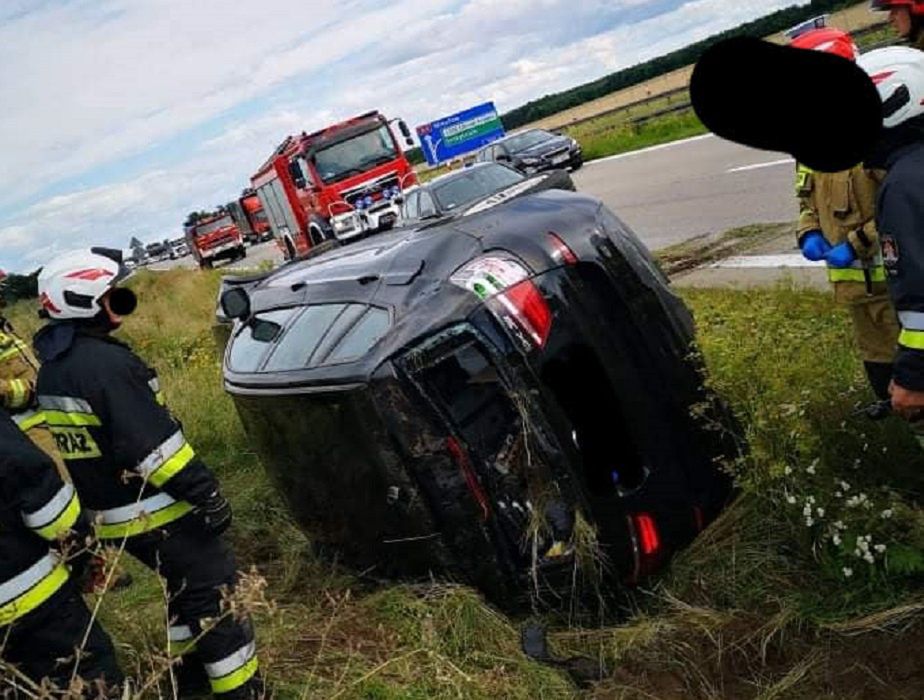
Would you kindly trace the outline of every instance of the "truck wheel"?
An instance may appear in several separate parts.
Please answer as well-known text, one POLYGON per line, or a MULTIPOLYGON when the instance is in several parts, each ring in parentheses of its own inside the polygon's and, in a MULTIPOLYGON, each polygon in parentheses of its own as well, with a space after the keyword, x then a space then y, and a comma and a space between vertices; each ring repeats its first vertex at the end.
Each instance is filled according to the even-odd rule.
POLYGON ((247 252, 245 246, 242 245, 238 250, 238 252, 235 258, 241 260, 246 258, 247 256, 247 252))

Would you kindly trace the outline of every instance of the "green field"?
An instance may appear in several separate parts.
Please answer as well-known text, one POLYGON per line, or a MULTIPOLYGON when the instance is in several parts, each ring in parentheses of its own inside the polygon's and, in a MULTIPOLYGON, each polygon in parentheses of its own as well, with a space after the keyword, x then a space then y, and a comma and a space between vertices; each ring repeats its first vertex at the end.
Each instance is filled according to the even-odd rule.
MULTIPOLYGON (((259 572, 248 584, 245 606, 255 612, 262 665, 279 698, 915 698, 924 697, 924 670, 918 656, 924 637, 924 515, 913 503, 921 494, 924 460, 905 424, 892 420, 877 425, 852 415, 855 406, 871 400, 850 344, 848 319, 824 294, 783 289, 743 292, 710 290, 683 292, 695 315, 712 385, 731 402, 750 444, 750 455, 733 465, 743 495, 660 579, 648 581, 633 597, 622 626, 556 629, 551 639, 561 655, 582 654, 607 666, 604 679, 580 691, 563 672, 529 661, 519 650, 518 623, 489 608, 470 588, 439 582, 410 585, 374 585, 313 556, 308 539, 294 527, 269 483, 222 387, 210 327, 219 273, 176 271, 162 274, 140 273, 133 282, 142 304, 121 335, 159 370, 167 398, 194 447, 220 476, 237 512, 231 534, 243 568, 259 572), (873 564, 855 556, 857 538, 869 535, 873 564)), ((134 567, 136 586, 102 599, 101 618, 116 639, 125 668, 152 683, 164 665, 165 625, 161 591, 153 577, 134 567)), ((19 303, 11 317, 22 330, 35 329, 34 309, 19 303)), ((161 696, 172 697, 161 676, 161 696)))

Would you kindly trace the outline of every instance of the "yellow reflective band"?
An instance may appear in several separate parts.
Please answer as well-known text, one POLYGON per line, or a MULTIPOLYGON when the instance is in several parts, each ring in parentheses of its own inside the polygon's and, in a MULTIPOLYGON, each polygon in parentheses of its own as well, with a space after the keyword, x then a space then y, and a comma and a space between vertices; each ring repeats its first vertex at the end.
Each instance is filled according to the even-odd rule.
POLYGON ((9 407, 14 410, 23 408, 28 404, 29 386, 25 380, 15 379, 10 381, 10 386, 12 394, 11 402, 9 407))
POLYGON ((239 688, 252 679, 256 673, 259 665, 257 657, 254 657, 239 669, 225 676, 215 679, 210 679, 211 687, 214 694, 228 693, 239 688))
POLYGON ((164 526, 179 519, 193 510, 193 506, 185 501, 181 501, 153 513, 145 513, 140 517, 124 523, 110 524, 97 524, 96 529, 97 536, 101 539, 119 539, 136 536, 164 526))
POLYGON ((75 492, 68 504, 59 516, 45 526, 35 530, 38 535, 48 540, 55 540, 61 535, 70 531, 78 519, 81 509, 79 498, 75 492))
POLYGON ((16 423, 23 432, 26 432, 45 423, 45 417, 43 412, 39 411, 29 413, 20 415, 14 415, 13 418, 16 423))
MULTIPOLYGON (((844 282, 844 281, 865 283, 867 279, 863 269, 851 268, 832 268, 828 267, 828 278, 830 282, 844 282)), ((886 282, 885 267, 877 266, 868 269, 869 275, 870 282, 886 282)))
POLYGON ((160 467, 149 476, 149 482, 155 486, 160 487, 168 481, 191 462, 195 455, 193 448, 186 442, 179 451, 178 451, 160 467))
POLYGON ((10 335, 2 333, 0 333, 0 339, 6 338, 10 341, 8 345, 5 344, 2 350, 0 350, 0 361, 4 361, 10 358, 28 351, 28 347, 25 343, 10 335))
POLYGON ((60 564, 48 575, 29 590, 0 608, 0 626, 7 625, 32 611, 40 606, 59 590, 69 577, 68 569, 64 564, 60 564))
POLYGON ((100 420, 95 414, 69 412, 65 412, 56 410, 45 410, 46 419, 49 425, 60 426, 92 426, 97 427, 102 425, 100 420))
POLYGON ((183 640, 179 641, 168 641, 168 653, 172 656, 183 656, 196 650, 197 646, 195 640, 183 640))
POLYGON ((900 333, 898 341, 899 345, 912 349, 919 350, 924 350, 924 331, 919 331, 907 329, 903 329, 900 333))

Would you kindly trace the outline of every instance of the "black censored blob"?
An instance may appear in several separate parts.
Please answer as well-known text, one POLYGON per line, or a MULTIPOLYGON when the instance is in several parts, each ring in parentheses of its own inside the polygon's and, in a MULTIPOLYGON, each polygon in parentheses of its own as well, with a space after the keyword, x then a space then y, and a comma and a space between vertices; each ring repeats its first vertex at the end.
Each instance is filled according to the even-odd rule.
POLYGON ((109 305, 112 312, 120 316, 127 316, 134 312, 137 306, 137 296, 131 289, 119 287, 110 292, 109 305))
POLYGON ((848 60, 821 52, 779 46, 758 39, 737 38, 721 42, 706 51, 695 66, 691 81, 691 99, 697 115, 710 130, 728 140, 760 149, 787 152, 809 168, 830 172, 845 170, 863 161, 876 143, 882 129, 882 107, 875 85, 860 68, 848 60))

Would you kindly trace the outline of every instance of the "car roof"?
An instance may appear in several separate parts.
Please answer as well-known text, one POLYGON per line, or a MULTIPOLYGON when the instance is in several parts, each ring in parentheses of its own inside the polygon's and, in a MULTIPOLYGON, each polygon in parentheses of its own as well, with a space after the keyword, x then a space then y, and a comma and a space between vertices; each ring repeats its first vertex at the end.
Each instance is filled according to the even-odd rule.
POLYGON ((426 182, 421 184, 420 187, 425 188, 438 184, 443 183, 456 178, 468 172, 489 167, 504 167, 492 162, 477 162, 459 169, 451 171, 426 182))

